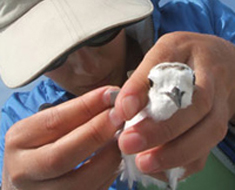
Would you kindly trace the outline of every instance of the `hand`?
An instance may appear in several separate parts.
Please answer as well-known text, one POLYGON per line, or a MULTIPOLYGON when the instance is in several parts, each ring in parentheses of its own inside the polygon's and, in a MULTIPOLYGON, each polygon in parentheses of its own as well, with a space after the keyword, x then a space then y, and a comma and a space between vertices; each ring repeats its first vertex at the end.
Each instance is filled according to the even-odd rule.
POLYGON ((110 92, 118 89, 115 87, 103 87, 63 104, 43 111, 17 123, 10 129, 6 136, 3 176, 3 189, 8 190, 18 189, 29 190, 39 190, 46 189, 55 190, 66 189, 71 190, 76 189, 101 189, 108 188, 116 177, 118 167, 121 159, 117 144, 114 140, 114 136, 119 127, 110 120, 111 110, 110 92), (76 170, 74 168, 88 157, 95 152, 98 152, 90 160, 76 170))
POLYGON ((185 32, 176 32, 168 34, 159 39, 152 49, 148 52, 140 65, 123 87, 120 93, 115 104, 115 112, 118 117, 126 120, 131 118, 145 106, 147 102, 147 94, 149 87, 147 77, 149 70, 155 65, 162 62, 180 62, 188 64, 195 71, 196 77, 196 86, 192 105, 185 109, 180 110, 168 120, 156 123, 149 119, 146 119, 127 130, 122 133, 119 139, 120 150, 127 154, 137 153, 136 162, 137 167, 143 172, 158 178, 165 179, 162 171, 176 167, 183 166, 186 170, 185 177, 202 169, 206 161, 211 148, 224 138, 227 131, 227 123, 234 113, 235 106, 234 81, 235 66, 234 62, 235 58, 235 49, 232 44, 220 38, 214 36, 185 32))

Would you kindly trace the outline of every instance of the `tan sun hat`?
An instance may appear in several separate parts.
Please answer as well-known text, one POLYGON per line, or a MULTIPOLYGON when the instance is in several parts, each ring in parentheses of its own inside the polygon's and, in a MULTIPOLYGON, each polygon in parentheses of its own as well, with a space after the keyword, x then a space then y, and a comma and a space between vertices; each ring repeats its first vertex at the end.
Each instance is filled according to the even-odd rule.
POLYGON ((97 35, 109 30, 126 26, 144 19, 151 14, 153 7, 150 0, 2 0, 0 4, 0 73, 3 80, 6 85, 11 88, 22 86, 30 82, 39 76, 60 56, 74 47, 97 35))

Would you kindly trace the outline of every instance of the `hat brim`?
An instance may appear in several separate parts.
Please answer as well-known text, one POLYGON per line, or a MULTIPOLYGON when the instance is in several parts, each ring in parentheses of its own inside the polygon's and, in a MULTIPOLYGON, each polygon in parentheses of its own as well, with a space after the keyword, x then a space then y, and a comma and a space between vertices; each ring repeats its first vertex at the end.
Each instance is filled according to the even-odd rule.
POLYGON ((11 88, 14 88, 22 86, 30 82, 41 75, 51 63, 65 52, 102 32, 112 29, 112 28, 124 26, 141 20, 145 18, 151 14, 153 7, 149 0, 120 0, 116 1, 98 0, 65 0, 61 1, 45 0, 36 5, 25 14, 6 29, 0 33, 0 71, 2 79, 7 86, 11 88))

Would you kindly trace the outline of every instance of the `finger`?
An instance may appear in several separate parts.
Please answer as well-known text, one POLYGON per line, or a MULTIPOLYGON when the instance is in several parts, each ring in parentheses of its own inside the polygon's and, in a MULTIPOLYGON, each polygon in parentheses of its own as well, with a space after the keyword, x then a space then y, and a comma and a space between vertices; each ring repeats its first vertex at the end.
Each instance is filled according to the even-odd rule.
POLYGON ((154 120, 147 118, 126 130, 120 135, 119 142, 119 146, 121 150, 127 154, 132 154, 164 144, 170 141, 189 130, 192 126, 196 125, 198 121, 207 116, 212 108, 213 103, 214 99, 213 94, 213 90, 214 86, 211 78, 207 76, 208 77, 202 77, 197 81, 197 85, 194 92, 193 97, 192 105, 185 109, 181 109, 176 112, 171 118, 165 121, 160 121, 156 123, 154 120))
POLYGON ((188 177, 193 174, 197 173, 203 170, 206 164, 206 162, 208 158, 209 153, 206 154, 201 158, 185 166, 182 167, 185 169, 185 172, 183 176, 180 180, 182 180, 188 177))
POLYGON ((163 181, 167 183, 168 181, 168 179, 167 179, 165 171, 161 171, 163 172, 156 172, 145 174, 148 175, 159 180, 163 181))
POLYGON ((99 189, 103 186, 105 182, 109 181, 113 176, 117 170, 118 167, 121 161, 120 152, 118 148, 116 143, 112 143, 92 158, 79 168, 61 177, 56 179, 43 182, 40 182, 41 185, 39 189, 44 189, 41 187, 47 187, 47 189, 54 190, 60 190, 69 189, 73 190, 78 189, 99 189))
POLYGON ((158 41, 145 56, 143 60, 127 82, 123 86, 115 103, 115 109, 119 116, 127 120, 129 120, 145 106, 147 102, 147 94, 149 87, 147 76, 151 68, 159 63, 168 61, 169 62, 179 62, 186 63, 188 59, 190 53, 190 48, 185 48, 183 43, 179 43, 183 40, 182 37, 187 39, 192 37, 185 32, 184 35, 177 33, 172 33, 172 34, 161 37, 158 41), (184 51, 181 50, 184 48, 184 51))
POLYGON ((193 128, 174 140, 166 144, 138 154, 137 159, 138 168, 142 171, 146 172, 161 171, 189 164, 203 156, 207 154, 217 143, 223 139, 227 131, 227 122, 226 109, 220 104, 217 105, 221 108, 219 109, 214 109, 206 118, 196 125, 193 128), (210 138, 207 138, 209 134, 210 138))
MULTIPOLYGON (((91 175, 92 179, 92 183, 97 184, 95 189, 98 189, 105 184, 103 183, 108 181, 112 178, 117 174, 117 171, 121 161, 121 157, 120 152, 117 146, 116 141, 115 144, 108 146, 108 148, 101 152, 88 164, 90 165, 86 165, 78 171, 76 178, 80 179, 82 175, 84 179, 85 178, 89 175, 91 175), (84 174, 85 171, 85 176, 84 174)), ((87 181, 87 184, 83 184, 85 187, 80 189, 93 189, 93 184, 89 181, 87 181)))
POLYGON ((23 171, 28 173, 29 176, 38 178, 43 177, 43 179, 52 178, 57 176, 62 175, 72 170, 81 162, 91 155, 107 143, 113 139, 115 134, 118 129, 112 122, 109 117, 110 113, 110 109, 103 112, 89 121, 78 128, 74 129, 74 130, 58 140, 55 143, 49 144, 40 148, 27 151, 23 154, 21 156, 24 161, 23 163, 27 163, 26 168, 29 168, 29 171, 23 171), (38 176, 37 174, 41 174, 43 176, 38 176))
POLYGON ((119 89, 116 87, 109 87, 111 86, 98 89, 88 93, 80 97, 67 102, 55 107, 43 111, 31 117, 21 121, 14 125, 7 136, 9 137, 8 140, 10 140, 11 144, 15 145, 21 148, 32 148, 40 146, 45 144, 50 143, 56 140, 92 118, 106 109, 111 107, 110 100, 110 92, 119 89))
MULTIPOLYGON (((209 153, 205 155, 201 158, 187 165, 181 167, 185 170, 185 171, 183 175, 179 180, 180 181, 190 176, 191 175, 196 173, 202 171, 205 166, 209 153)), ((168 179, 167 179, 165 171, 161 172, 156 172, 158 173, 154 172, 147 175, 149 175, 154 178, 158 179, 162 181, 168 182, 170 180, 168 179)))

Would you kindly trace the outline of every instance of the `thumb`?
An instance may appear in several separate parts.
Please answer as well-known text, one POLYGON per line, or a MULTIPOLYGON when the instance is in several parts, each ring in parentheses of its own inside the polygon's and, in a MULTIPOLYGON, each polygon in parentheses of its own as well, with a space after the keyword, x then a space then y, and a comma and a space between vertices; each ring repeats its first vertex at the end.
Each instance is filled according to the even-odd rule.
POLYGON ((124 85, 121 90, 119 94, 115 103, 115 111, 118 116, 125 120, 129 120, 142 109, 146 106, 148 100, 147 95, 149 88, 149 82, 147 77, 149 72, 151 68, 160 63, 165 62, 186 62, 190 54, 190 49, 188 48, 183 51, 181 45, 182 39, 188 40, 192 33, 174 33, 172 34, 165 35, 159 39, 157 43, 150 49, 139 66, 133 74, 124 85))
POLYGON ((148 99, 147 95, 149 88, 149 82, 147 77, 150 69, 155 65, 156 65, 156 62, 149 61, 151 60, 146 56, 140 65, 126 82, 122 88, 115 102, 115 110, 116 114, 120 117, 125 120, 129 120, 130 119, 140 111, 147 103, 148 99))

